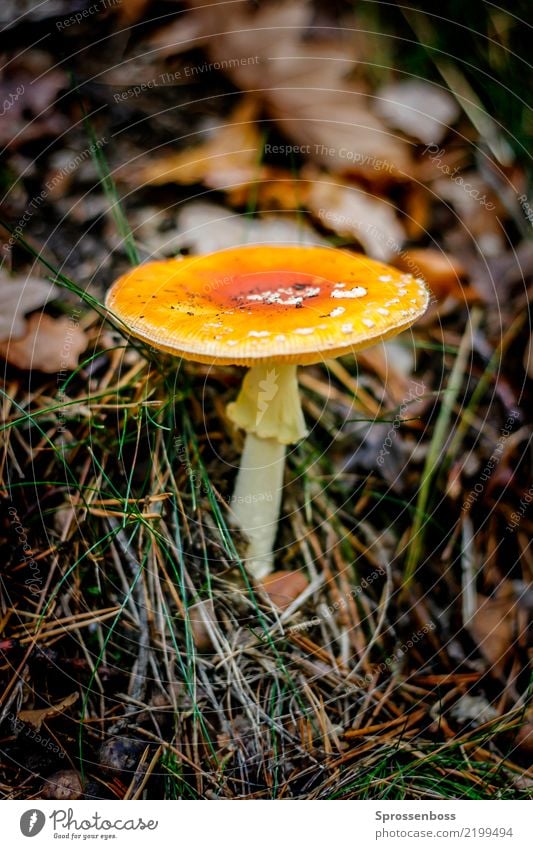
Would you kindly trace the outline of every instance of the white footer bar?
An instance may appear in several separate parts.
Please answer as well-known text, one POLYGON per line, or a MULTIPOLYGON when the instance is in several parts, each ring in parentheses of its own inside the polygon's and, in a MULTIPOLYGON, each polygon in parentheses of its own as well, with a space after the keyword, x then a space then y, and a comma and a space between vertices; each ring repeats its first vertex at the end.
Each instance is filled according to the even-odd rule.
POLYGON ((404 847, 426 849, 441 847, 473 849, 490 846, 494 849, 531 849, 533 842, 531 819, 533 812, 532 803, 525 801, 468 801, 446 802, 424 801, 345 801, 341 804, 330 801, 188 801, 76 801, 72 802, 42 801, 31 802, 4 801, 1 808, 2 845, 6 847, 32 846, 36 849, 74 843, 101 846, 105 844, 130 849, 138 847, 195 847, 211 849, 267 849, 296 846, 312 849, 356 849, 404 847))

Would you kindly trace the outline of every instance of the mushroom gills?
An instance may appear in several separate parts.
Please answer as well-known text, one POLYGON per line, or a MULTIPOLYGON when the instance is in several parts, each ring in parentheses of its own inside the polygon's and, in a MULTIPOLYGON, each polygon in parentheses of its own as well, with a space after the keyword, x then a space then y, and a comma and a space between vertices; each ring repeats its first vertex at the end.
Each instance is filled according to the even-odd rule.
POLYGON ((232 422, 249 433, 254 433, 265 440, 271 438, 285 445, 296 443, 308 434, 302 412, 297 377, 297 366, 293 365, 267 364, 254 366, 248 370, 244 378, 241 389, 236 401, 227 405, 227 413, 232 422))

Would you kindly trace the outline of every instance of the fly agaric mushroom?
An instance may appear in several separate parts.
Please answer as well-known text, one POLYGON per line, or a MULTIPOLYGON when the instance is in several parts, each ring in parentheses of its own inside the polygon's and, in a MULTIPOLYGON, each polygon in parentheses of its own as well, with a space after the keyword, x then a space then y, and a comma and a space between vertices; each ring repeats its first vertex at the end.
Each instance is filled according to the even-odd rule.
POLYGON ((297 366, 351 353, 394 335, 409 327, 426 309, 430 298, 424 281, 361 255, 327 247, 243 246, 206 255, 147 263, 117 279, 106 299, 107 308, 127 326, 131 334, 157 348, 199 363, 249 366, 238 399, 227 406, 229 419, 247 433, 232 502, 235 518, 249 540, 244 564, 256 580, 272 572, 274 543, 279 518, 286 446, 302 439, 306 434, 296 375, 297 366))

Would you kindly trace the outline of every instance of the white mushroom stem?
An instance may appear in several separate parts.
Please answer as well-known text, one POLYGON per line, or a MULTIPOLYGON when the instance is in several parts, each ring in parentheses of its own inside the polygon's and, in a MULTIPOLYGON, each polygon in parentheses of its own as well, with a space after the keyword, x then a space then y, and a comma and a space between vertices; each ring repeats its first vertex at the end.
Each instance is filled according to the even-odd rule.
POLYGON ((232 503, 233 510, 237 524, 245 532, 249 542, 246 553, 245 566, 252 577, 256 579, 263 578, 273 570, 273 548, 277 532, 281 504, 286 446, 273 439, 263 439, 252 433, 247 433, 239 471, 237 476, 232 503))
POLYGON ((236 401, 228 405, 227 411, 230 419, 247 433, 244 449, 233 495, 232 505, 236 522, 246 535, 249 542, 245 557, 245 566, 254 579, 260 579, 273 570, 273 551, 281 504, 286 446, 302 439, 307 434, 300 401, 295 365, 253 366, 245 376, 240 393, 236 401))

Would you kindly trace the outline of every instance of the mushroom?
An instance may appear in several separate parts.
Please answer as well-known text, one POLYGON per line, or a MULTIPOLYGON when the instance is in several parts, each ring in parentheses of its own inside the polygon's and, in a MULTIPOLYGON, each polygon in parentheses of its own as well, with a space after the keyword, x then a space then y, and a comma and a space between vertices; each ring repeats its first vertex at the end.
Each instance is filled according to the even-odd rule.
POLYGON ((249 540, 244 562, 248 572, 258 580, 273 570, 273 549, 280 512, 286 446, 305 438, 306 431, 297 382, 296 367, 358 351, 407 328, 426 310, 430 296, 423 280, 361 255, 326 247, 266 246, 237 247, 206 255, 147 263, 120 277, 110 289, 106 302, 108 309, 127 326, 132 335, 162 350, 200 363, 249 366, 237 399, 226 410, 231 421, 247 433, 232 500, 235 521, 249 540))

